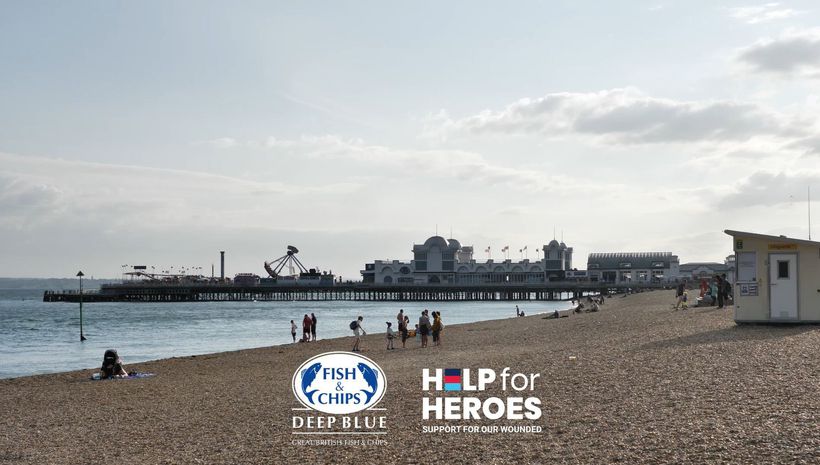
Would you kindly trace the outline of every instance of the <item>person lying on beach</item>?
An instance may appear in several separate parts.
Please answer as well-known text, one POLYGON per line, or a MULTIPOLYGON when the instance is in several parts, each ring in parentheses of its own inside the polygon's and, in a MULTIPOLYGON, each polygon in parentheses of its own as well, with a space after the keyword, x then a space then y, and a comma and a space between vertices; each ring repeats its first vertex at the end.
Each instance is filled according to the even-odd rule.
POLYGON ((575 313, 580 313, 583 311, 584 307, 584 305, 579 301, 578 305, 574 308, 575 313))
POLYGON ((122 361, 115 349, 109 349, 105 351, 102 366, 100 370, 100 376, 102 379, 121 378, 127 377, 128 375, 122 364, 122 361))
POLYGON ((599 310, 599 306, 597 302, 593 301, 593 302, 590 309, 589 308, 588 312, 598 312, 599 310))

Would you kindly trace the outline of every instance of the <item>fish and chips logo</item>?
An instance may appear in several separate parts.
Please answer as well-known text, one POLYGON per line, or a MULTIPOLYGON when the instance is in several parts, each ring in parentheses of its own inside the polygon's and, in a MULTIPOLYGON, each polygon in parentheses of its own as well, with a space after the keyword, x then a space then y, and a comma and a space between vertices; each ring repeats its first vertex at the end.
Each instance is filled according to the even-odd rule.
POLYGON ((383 371, 376 363, 364 356, 347 352, 328 352, 313 357, 302 364, 293 375, 292 388, 295 396, 305 407, 327 414, 349 415, 375 406, 382 398, 386 389, 386 378, 383 371))

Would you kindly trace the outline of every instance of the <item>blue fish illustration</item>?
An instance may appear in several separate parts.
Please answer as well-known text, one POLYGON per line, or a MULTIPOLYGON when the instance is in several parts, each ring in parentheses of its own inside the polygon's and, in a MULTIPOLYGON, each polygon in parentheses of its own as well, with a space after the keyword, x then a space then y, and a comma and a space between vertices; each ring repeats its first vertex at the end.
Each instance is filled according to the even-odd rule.
POLYGON ((302 371, 302 381, 301 385, 303 393, 307 396, 308 400, 312 405, 313 402, 312 397, 319 389, 315 389, 311 391, 307 391, 307 389, 314 380, 318 372, 321 368, 321 363, 315 363, 306 369, 302 371))
POLYGON ((365 381, 373 390, 370 392, 362 388, 361 392, 365 392, 366 397, 365 405, 369 403, 372 397, 376 392, 378 388, 378 372, 372 369, 367 365, 363 363, 358 363, 357 366, 361 372, 365 381))

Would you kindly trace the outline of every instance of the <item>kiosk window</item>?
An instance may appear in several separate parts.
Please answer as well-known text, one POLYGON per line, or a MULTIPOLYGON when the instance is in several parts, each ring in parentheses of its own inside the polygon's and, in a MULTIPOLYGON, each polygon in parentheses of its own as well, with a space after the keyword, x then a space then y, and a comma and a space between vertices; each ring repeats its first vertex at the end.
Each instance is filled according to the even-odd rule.
POLYGON ((778 261, 778 279, 788 279, 789 277, 789 261, 778 261))

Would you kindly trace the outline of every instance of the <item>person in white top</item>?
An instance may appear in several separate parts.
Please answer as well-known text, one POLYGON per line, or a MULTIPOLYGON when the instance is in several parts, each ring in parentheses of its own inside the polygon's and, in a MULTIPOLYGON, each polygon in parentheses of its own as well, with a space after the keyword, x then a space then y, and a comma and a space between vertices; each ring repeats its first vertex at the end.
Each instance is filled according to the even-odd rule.
POLYGON ((390 322, 386 322, 387 326, 386 336, 387 342, 387 350, 392 350, 394 349, 393 345, 395 336, 394 332, 392 328, 392 323, 390 322))
POLYGON ((295 337, 296 335, 297 330, 297 326, 294 321, 294 320, 291 320, 291 332, 294 344, 296 341, 295 337))
POLYGON ((361 324, 363 320, 363 316, 358 316, 354 330, 353 328, 355 338, 355 342, 352 351, 357 352, 355 351, 360 351, 360 344, 361 336, 366 334, 365 330, 362 328, 361 324))

